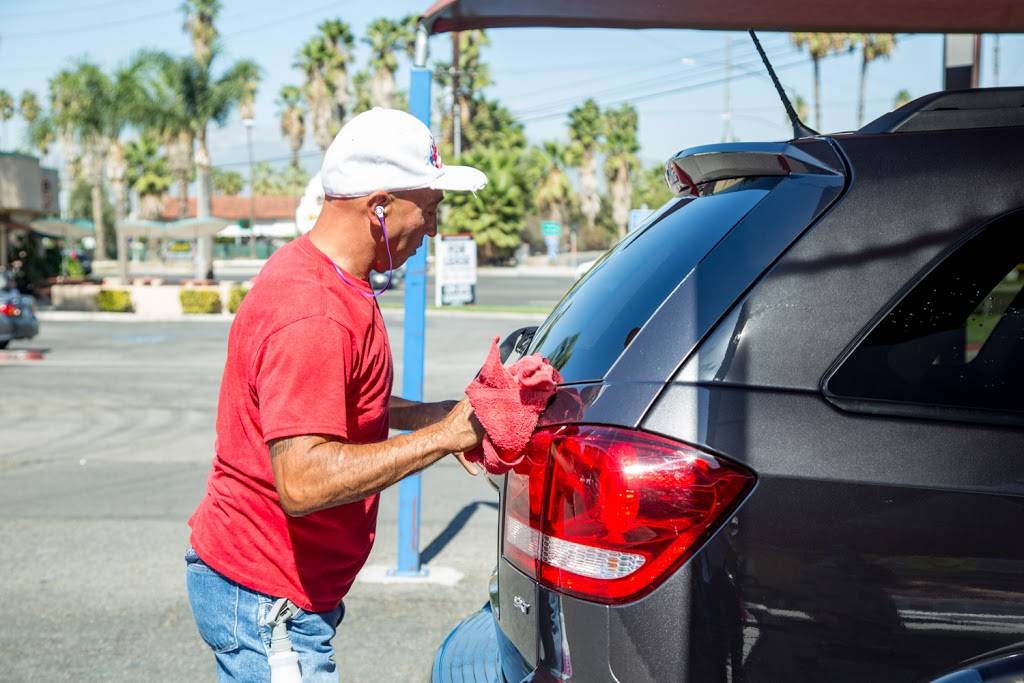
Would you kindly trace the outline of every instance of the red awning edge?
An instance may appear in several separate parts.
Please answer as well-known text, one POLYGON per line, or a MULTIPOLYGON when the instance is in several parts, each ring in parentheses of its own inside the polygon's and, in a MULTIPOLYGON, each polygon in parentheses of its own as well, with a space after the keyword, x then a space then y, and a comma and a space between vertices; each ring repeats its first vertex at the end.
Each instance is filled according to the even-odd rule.
POLYGON ((802 0, 649 0, 438 0, 421 17, 431 34, 462 30, 517 27, 641 28, 675 28, 729 30, 916 33, 1024 33, 1024 2, 1018 0, 802 0))

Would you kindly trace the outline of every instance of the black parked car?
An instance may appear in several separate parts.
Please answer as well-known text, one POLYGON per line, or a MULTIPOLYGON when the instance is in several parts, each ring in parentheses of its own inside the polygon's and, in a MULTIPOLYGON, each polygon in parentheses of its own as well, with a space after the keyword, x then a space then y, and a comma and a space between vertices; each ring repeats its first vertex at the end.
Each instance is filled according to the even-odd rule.
POLYGON ((536 432, 524 463, 500 479, 499 561, 488 604, 449 634, 433 663, 434 683, 496 681, 646 682, 707 681, 1019 681, 1024 674, 1024 154, 1024 88, 939 93, 924 97, 852 133, 761 144, 734 143, 684 150, 667 163, 667 176, 679 195, 580 278, 539 329, 517 333, 507 346, 548 357, 566 378, 536 432))

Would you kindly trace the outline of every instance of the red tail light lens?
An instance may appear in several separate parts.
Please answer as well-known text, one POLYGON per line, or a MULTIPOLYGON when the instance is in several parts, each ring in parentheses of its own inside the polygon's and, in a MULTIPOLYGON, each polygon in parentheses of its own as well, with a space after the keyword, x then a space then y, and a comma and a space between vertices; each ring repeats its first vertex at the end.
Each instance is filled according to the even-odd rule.
POLYGON ((548 588, 605 604, 633 601, 654 589, 692 555, 709 535, 719 528, 754 484, 754 474, 736 464, 681 443, 647 433, 611 427, 579 425, 538 430, 522 463, 507 476, 503 555, 516 567, 548 588))
POLYGON ((19 308, 11 303, 0 304, 0 315, 11 317, 16 317, 20 316, 21 312, 19 308))

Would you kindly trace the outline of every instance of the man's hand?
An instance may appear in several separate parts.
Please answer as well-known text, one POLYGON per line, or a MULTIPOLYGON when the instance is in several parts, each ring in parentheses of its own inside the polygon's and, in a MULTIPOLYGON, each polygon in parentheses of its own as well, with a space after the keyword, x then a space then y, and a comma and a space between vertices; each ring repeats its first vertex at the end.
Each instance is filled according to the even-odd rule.
POLYGON ((451 452, 463 452, 479 446, 484 435, 484 431, 476 416, 468 399, 464 399, 455 405, 445 418, 445 426, 448 432, 451 452))

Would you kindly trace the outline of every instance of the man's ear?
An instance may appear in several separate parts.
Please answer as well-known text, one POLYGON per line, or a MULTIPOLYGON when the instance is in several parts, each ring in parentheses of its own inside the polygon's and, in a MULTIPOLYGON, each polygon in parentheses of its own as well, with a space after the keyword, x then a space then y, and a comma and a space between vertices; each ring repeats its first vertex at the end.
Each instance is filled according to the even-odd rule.
POLYGON ((377 220, 377 207, 382 208, 386 217, 390 210, 390 199, 387 193, 382 191, 378 191, 371 194, 367 197, 366 210, 369 218, 372 222, 377 220))

